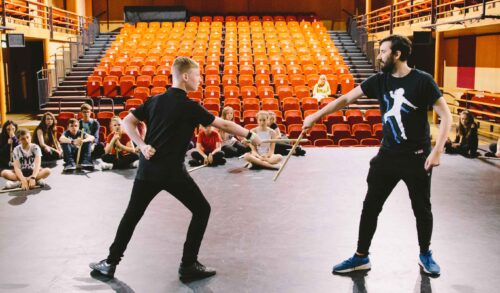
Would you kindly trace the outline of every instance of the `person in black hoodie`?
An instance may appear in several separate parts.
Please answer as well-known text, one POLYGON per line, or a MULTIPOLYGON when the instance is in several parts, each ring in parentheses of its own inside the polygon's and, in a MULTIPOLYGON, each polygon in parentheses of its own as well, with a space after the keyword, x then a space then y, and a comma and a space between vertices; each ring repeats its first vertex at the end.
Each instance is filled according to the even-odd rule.
POLYGON ((18 138, 16 137, 16 133, 18 128, 17 124, 13 120, 8 120, 3 124, 0 142, 0 169, 12 168, 13 165, 12 154, 13 149, 19 144, 18 138))
POLYGON ((474 116, 470 112, 465 110, 461 112, 458 124, 456 131, 456 136, 454 142, 448 139, 447 143, 445 145, 445 149, 446 153, 453 154, 460 154, 466 157, 472 158, 477 157, 478 141, 477 125, 474 120, 474 116))

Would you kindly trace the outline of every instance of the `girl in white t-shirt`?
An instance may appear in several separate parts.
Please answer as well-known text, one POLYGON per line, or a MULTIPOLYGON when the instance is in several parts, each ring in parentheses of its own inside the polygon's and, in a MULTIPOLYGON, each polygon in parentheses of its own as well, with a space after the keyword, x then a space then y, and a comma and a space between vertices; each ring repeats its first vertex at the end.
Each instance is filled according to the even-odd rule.
MULTIPOLYGON (((247 152, 251 150, 249 147, 239 141, 237 137, 231 134, 219 129, 219 133, 221 137, 222 141, 222 150, 224 153, 226 158, 238 157, 247 152)), ((225 120, 234 121, 234 111, 232 107, 227 106, 222 109, 221 118, 225 120)))
MULTIPOLYGON (((261 167, 278 170, 280 166, 279 163, 283 157, 278 154, 274 154, 275 143, 262 143, 256 148, 251 145, 251 152, 244 155, 244 159, 252 165, 252 166, 261 167)), ((251 130, 255 133, 260 137, 261 140, 273 139, 277 139, 277 135, 275 131, 267 126, 268 121, 269 117, 269 113, 265 111, 261 111, 257 113, 257 117, 258 127, 251 130)))
POLYGON ((36 186, 44 186, 46 181, 42 180, 46 178, 50 175, 50 170, 47 168, 41 168, 41 158, 42 154, 39 146, 35 144, 31 143, 31 137, 30 132, 26 129, 19 129, 17 133, 20 143, 21 144, 14 148, 13 153, 14 170, 5 170, 0 173, 1 177, 7 179, 6 186, 8 189, 21 187, 24 190, 28 190, 33 188, 36 186))

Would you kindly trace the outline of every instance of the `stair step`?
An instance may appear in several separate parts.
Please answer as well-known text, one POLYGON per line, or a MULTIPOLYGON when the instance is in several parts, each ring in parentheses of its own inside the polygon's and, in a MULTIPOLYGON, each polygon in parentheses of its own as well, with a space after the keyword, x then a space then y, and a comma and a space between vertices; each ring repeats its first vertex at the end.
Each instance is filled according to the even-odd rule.
POLYGON ((77 96, 51 96, 48 101, 51 102, 67 101, 77 101, 88 100, 88 98, 84 95, 79 95, 77 96))
POLYGON ((60 90, 56 90, 55 92, 54 90, 53 96, 68 96, 83 95, 83 97, 86 93, 86 91, 84 90, 69 90, 71 91, 66 90, 64 91, 60 90))
POLYGON ((87 66, 85 67, 74 67, 73 66, 72 71, 75 72, 90 71, 91 72, 93 71, 94 67, 91 67, 87 66))
POLYGON ((78 85, 60 85, 55 89, 58 91, 78 91, 85 90, 85 85, 81 85, 82 84, 78 85))
MULTIPOLYGON (((80 105, 76 107, 68 107, 62 108, 62 111, 66 112, 70 112, 77 113, 81 111, 80 109, 80 105)), ((51 112, 55 114, 59 113, 59 108, 58 106, 56 107, 42 107, 42 111, 45 112, 51 112)), ((112 110, 112 106, 107 104, 105 105, 101 105, 100 110, 103 111, 110 111, 112 110)), ((123 111, 124 107, 123 105, 115 105, 114 109, 116 114, 117 114, 122 111, 123 111)), ((95 110, 95 112, 99 110, 96 105, 95 110)))
POLYGON ((60 86, 84 86, 85 88, 86 82, 85 80, 80 81, 68 80, 67 80, 66 79, 60 83, 60 86))
POLYGON ((65 77, 64 81, 73 82, 79 82, 83 81, 86 82, 88 76, 72 76, 70 75, 65 77))

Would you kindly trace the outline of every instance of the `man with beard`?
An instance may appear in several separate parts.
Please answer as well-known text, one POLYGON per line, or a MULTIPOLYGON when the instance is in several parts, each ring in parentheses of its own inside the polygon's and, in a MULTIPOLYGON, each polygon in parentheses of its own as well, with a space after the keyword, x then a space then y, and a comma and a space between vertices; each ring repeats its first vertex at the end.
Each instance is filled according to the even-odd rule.
POLYGON ((378 153, 370 162, 370 167, 367 179, 368 189, 364 202, 360 222, 357 251, 353 256, 333 267, 333 273, 345 273, 357 270, 369 270, 371 266, 368 255, 371 242, 376 229, 378 216, 386 200, 399 181, 403 180, 407 186, 417 224, 418 239, 420 248, 419 263, 424 272, 433 275, 440 275, 440 267, 434 260, 429 249, 433 225, 430 196, 430 188, 432 167, 439 166, 441 156, 451 124, 451 115, 444 98, 431 75, 408 66, 407 59, 411 52, 411 41, 404 36, 392 35, 380 40, 380 52, 377 58, 383 67, 381 72, 372 76, 348 93, 330 103, 321 110, 304 119, 303 130, 309 129, 323 116, 330 114, 354 102, 364 94, 369 97, 378 99, 383 117, 383 129, 384 137, 378 153), (430 134, 427 113, 429 106, 433 107, 442 120, 435 146, 431 151, 430 134))

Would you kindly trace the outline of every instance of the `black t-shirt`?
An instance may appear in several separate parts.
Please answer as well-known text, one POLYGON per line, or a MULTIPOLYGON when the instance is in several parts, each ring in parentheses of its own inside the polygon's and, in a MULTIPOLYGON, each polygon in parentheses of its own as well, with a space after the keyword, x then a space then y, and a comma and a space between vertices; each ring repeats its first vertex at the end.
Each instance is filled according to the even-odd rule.
POLYGON ((186 92, 180 89, 171 87, 164 93, 150 98, 142 105, 136 108, 132 113, 138 119, 145 122, 147 126, 147 131, 145 139, 145 143, 155 148, 156 152, 154 156, 147 161, 141 153, 140 158, 140 162, 136 178, 138 179, 152 181, 162 181, 172 172, 176 172, 182 169, 185 155, 186 153, 195 128, 200 124, 205 126, 209 125, 214 121, 215 117, 204 108, 197 103, 189 99, 186 92))
POLYGON ((434 104, 442 95, 432 76, 422 71, 413 68, 410 73, 403 77, 399 78, 394 77, 389 73, 379 73, 372 76, 366 80, 361 84, 361 88, 364 94, 370 98, 378 98, 382 115, 383 129, 384 136, 381 148, 385 150, 400 152, 414 152, 418 150, 430 151, 430 133, 427 114, 428 108, 434 104))

